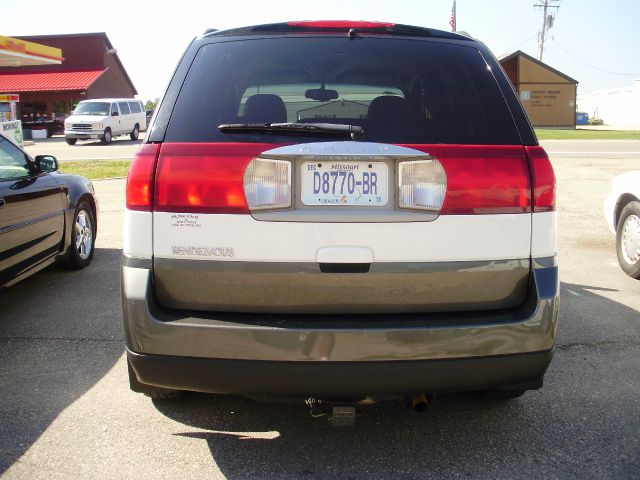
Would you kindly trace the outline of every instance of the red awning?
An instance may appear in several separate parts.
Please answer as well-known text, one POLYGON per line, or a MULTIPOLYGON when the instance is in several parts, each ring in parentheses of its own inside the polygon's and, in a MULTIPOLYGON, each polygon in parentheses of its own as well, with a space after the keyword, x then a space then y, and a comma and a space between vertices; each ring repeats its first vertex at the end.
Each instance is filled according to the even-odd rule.
POLYGON ((0 92, 20 93, 25 92, 66 91, 72 91, 85 90, 104 73, 106 69, 100 70, 85 70, 20 73, 0 73, 0 92))

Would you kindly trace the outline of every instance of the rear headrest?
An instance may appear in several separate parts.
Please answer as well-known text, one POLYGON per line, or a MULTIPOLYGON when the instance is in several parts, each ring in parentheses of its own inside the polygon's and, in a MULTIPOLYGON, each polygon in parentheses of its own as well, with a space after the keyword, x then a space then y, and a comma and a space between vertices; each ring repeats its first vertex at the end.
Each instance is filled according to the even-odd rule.
POLYGON ((247 123, 283 123, 287 121, 287 114, 285 104, 279 96, 274 94, 257 94, 248 98, 245 105, 243 121, 247 123))
POLYGON ((411 112, 410 108, 404 98, 390 95, 376 97, 371 103, 369 107, 365 132, 368 138, 384 142, 398 142, 410 136, 410 130, 412 129, 411 112))
POLYGON ((390 95, 376 97, 371 103, 368 110, 368 120, 376 122, 374 121, 405 119, 409 116, 410 112, 409 106, 404 98, 390 95))

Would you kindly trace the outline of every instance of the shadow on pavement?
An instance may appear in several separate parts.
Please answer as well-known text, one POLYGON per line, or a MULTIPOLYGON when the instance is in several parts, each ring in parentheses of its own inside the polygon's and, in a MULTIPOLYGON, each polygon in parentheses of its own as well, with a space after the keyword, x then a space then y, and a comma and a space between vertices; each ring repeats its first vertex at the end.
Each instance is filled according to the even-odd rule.
POLYGON ((100 140, 79 140, 72 148, 83 147, 91 147, 95 146, 106 147, 110 145, 141 145, 144 141, 141 137, 137 140, 132 140, 127 136, 120 137, 116 137, 112 140, 111 144, 107 145, 100 142, 100 140))
MULTIPOLYGON (((190 428, 173 435, 205 441, 217 466, 228 479, 291 478, 511 478, 551 477, 556 478, 621 478, 640 470, 640 458, 636 447, 640 416, 630 408, 640 395, 640 378, 637 365, 628 364, 629 351, 624 344, 617 345, 613 331, 599 328, 592 344, 560 344, 542 390, 528 393, 516 400, 503 402, 482 401, 472 394, 441 394, 429 411, 421 414, 391 402, 361 408, 355 428, 338 429, 330 427, 326 417, 313 418, 304 404, 264 403, 244 398, 219 395, 192 394, 179 401, 156 401, 155 406, 163 415, 190 428)), ((578 330, 585 324, 589 334, 603 312, 616 315, 624 330, 637 326, 639 312, 598 295, 598 289, 580 285, 563 284, 562 324, 564 329, 578 330), (591 315, 578 314, 584 302, 589 304, 591 315)))
POLYGON ((2 391, 0 398, 0 474, 20 458, 65 408, 79 398, 106 374, 123 353, 123 340, 120 311, 119 274, 120 249, 96 249, 93 265, 81 271, 71 271, 53 266, 0 293, 0 387, 2 391))
MULTIPOLYGON (((128 135, 123 135, 113 138, 111 145, 138 145, 144 143, 144 132, 141 132, 140 139, 132 141, 128 135)), ((32 140, 34 145, 66 144, 65 137, 57 135, 44 139, 40 139, 32 140)), ((74 146, 70 146, 70 148, 97 146, 104 147, 108 145, 103 144, 97 139, 90 140, 78 140, 74 146)))

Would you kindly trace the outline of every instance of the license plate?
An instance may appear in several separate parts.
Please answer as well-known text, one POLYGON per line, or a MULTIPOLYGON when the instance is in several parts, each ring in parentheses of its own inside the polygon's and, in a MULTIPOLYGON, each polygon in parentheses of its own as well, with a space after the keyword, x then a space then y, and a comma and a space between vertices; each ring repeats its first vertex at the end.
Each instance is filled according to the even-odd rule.
POLYGON ((388 166, 384 162, 331 161, 327 162, 306 162, 302 163, 301 186, 302 203, 306 205, 345 205, 368 206, 383 206, 387 204, 388 196, 388 166))

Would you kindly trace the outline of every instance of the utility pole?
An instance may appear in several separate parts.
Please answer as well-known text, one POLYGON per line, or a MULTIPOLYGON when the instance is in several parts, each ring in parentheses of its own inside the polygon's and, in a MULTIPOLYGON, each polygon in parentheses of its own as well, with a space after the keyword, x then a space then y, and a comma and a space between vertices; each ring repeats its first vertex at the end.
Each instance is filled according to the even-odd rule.
POLYGON ((548 10, 553 8, 558 9, 560 5, 555 5, 561 0, 540 0, 541 3, 534 4, 534 8, 542 8, 543 12, 543 17, 542 28, 539 34, 538 40, 538 59, 542 62, 542 58, 544 49, 544 43, 547 31, 547 30, 553 26, 553 15, 548 14, 548 10))

